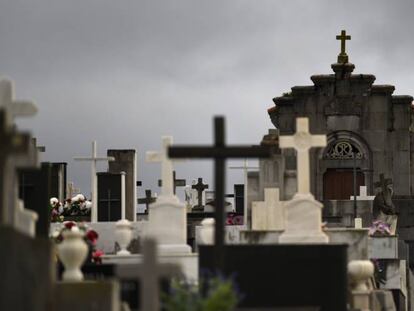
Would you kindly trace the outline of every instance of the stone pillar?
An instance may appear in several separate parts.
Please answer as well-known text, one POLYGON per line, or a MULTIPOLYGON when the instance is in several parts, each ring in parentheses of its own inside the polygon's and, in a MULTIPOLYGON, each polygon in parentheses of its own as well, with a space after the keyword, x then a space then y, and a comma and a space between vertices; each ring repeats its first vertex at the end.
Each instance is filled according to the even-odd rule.
POLYGON ((126 199, 126 209, 125 214, 126 218, 130 221, 136 221, 136 210, 137 198, 136 191, 137 169, 137 165, 136 150, 131 149, 125 150, 121 150, 109 149, 107 152, 107 156, 115 157, 115 161, 109 162, 108 171, 110 173, 121 173, 122 171, 126 173, 125 177, 126 199))
POLYGON ((374 267, 372 262, 368 260, 353 260, 348 263, 348 272, 350 287, 350 300, 350 304, 353 309, 358 309, 362 311, 368 311, 372 310, 370 304, 370 298, 371 292, 367 285, 369 279, 373 276, 374 272, 374 267))

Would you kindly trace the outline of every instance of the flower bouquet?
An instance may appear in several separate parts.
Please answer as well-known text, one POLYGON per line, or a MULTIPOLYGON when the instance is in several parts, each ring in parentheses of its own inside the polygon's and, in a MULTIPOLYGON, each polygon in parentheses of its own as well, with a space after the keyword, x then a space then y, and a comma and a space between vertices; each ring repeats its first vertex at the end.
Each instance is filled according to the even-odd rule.
POLYGON ((391 228, 389 224, 381 220, 377 220, 373 222, 369 230, 369 235, 372 236, 387 236, 391 235, 391 228))

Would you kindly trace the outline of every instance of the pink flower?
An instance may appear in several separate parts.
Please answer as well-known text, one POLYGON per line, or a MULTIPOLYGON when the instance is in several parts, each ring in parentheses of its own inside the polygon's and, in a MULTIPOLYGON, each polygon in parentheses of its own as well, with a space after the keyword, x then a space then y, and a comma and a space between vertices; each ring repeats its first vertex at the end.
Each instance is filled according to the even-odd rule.
POLYGON ((69 221, 64 223, 65 228, 71 230, 73 226, 76 226, 76 223, 72 221, 69 221))
POLYGON ((96 240, 97 240, 99 236, 97 232, 94 230, 88 230, 88 232, 86 234, 86 238, 94 245, 96 244, 96 240))
POLYGON ((92 258, 93 262, 98 263, 102 263, 102 257, 104 254, 105 253, 101 250, 97 250, 92 253, 92 258))

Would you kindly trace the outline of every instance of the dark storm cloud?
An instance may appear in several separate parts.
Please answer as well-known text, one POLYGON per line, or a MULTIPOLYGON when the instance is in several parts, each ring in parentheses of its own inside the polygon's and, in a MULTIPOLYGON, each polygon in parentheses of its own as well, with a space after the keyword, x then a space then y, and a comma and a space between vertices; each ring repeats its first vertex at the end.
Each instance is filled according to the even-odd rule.
MULTIPOLYGON (((40 111, 35 119, 18 121, 22 127, 32 129, 40 143, 47 145, 46 161, 68 161, 70 178, 88 190, 89 170, 86 164, 73 163, 72 156, 89 154, 91 139, 97 139, 101 155, 107 148, 137 148, 140 156, 139 178, 144 180, 146 185, 154 185, 159 173, 159 165, 143 163, 143 153, 148 149, 160 149, 160 135, 172 134, 179 143, 211 143, 212 115, 223 114, 227 117, 228 141, 232 143, 257 143, 271 125, 265 110, 273 105, 271 99, 294 86, 310 84, 309 75, 331 72, 330 64, 334 62, 340 47, 334 36, 345 28, 353 37, 347 45, 351 61, 356 64, 356 72, 376 74, 378 83, 395 84, 398 93, 414 94, 411 73, 413 65, 411 32, 413 28, 411 1, 235 1, 100 1, 4 0, 0 3, 0 74, 16 80, 16 97, 36 100, 40 111)), ((188 163, 177 166, 179 175, 193 178, 204 175, 211 181, 211 165, 188 163)), ((241 173, 231 172, 231 181, 242 181, 241 173)))

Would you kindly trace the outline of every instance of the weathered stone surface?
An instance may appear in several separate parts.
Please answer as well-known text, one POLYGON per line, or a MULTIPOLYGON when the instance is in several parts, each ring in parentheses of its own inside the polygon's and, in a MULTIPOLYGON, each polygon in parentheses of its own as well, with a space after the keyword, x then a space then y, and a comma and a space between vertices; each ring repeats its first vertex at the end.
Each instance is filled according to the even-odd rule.
POLYGON ((56 285, 54 297, 55 297, 55 302, 56 310, 63 311, 97 311, 95 310, 104 311, 119 311, 121 303, 120 298, 120 291, 119 284, 115 281, 84 281, 82 282, 58 282, 56 285))
POLYGON ((341 228, 329 228, 324 231, 329 236, 329 242, 335 244, 348 244, 348 261, 355 260, 368 260, 368 229, 341 228))
POLYGON ((52 290, 52 285, 55 279, 55 274, 53 262, 53 248, 50 241, 44 238, 40 238, 32 239, 20 233, 9 227, 0 226, 0 243, 1 247, 0 264, 0 310, 31 311, 41 311, 50 310, 51 306, 52 290))
POLYGON ((379 236, 377 237, 370 237, 368 242, 369 246, 369 258, 374 259, 399 259, 398 252, 398 236, 379 236))

